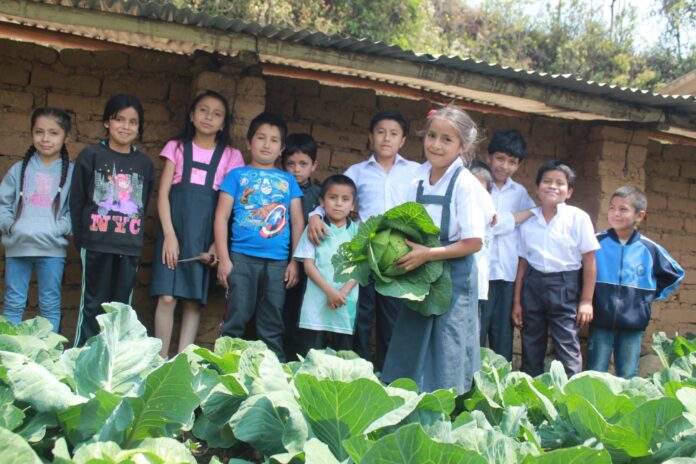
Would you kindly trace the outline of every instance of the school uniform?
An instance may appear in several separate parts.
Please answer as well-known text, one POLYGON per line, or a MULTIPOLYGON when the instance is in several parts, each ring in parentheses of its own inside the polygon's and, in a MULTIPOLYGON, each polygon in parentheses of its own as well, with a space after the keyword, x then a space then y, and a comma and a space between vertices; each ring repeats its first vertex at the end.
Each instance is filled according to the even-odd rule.
MULTIPOLYGON (((234 167, 243 166, 243 160, 238 150, 218 144, 213 151, 194 146, 192 141, 184 142, 170 141, 165 147, 161 156, 174 162, 176 170, 170 190, 169 197, 172 223, 179 246, 179 256, 184 259, 194 257, 203 252, 207 252, 213 241, 213 226, 219 186, 227 171, 234 167), (177 154, 179 150, 181 158, 171 156, 177 154), (218 175, 220 165, 223 169, 218 175)), ((198 261, 190 261, 178 264, 173 270, 162 264, 162 251, 164 240, 163 230, 160 224, 155 245, 150 293, 152 297, 167 295, 182 299, 197 301, 202 305, 207 304, 210 275, 210 270, 207 265, 198 261)))
POLYGON ((592 223, 588 214, 576 207, 559 203, 556 215, 547 224, 540 207, 532 209, 533 216, 520 226, 519 257, 528 261, 528 267, 522 282, 521 298, 523 327, 521 331, 522 339, 522 371, 534 376, 543 373, 547 342, 547 335, 550 330, 556 355, 563 364, 567 373, 571 375, 582 371, 582 360, 579 339, 579 328, 576 323, 577 309, 582 288, 582 254, 599 249, 599 244, 595 236, 592 223))
MULTIPOLYGON (((470 389, 474 373, 479 370, 481 365, 478 328, 477 293, 477 273, 474 255, 448 259, 452 282, 452 296, 449 307, 442 315, 426 317, 407 308, 400 312, 385 361, 382 380, 388 383, 402 377, 413 379, 421 391, 455 388, 460 394, 470 389)), ((424 205, 430 216, 441 229, 441 241, 444 246, 465 238, 476 238, 483 239, 485 227, 484 214, 479 205, 480 184, 463 165, 461 159, 457 159, 448 169, 443 177, 433 186, 429 185, 430 163, 426 162, 416 173, 416 180, 411 199, 424 205)))
POLYGON ((489 256, 488 295, 487 300, 481 312, 481 346, 488 346, 494 351, 510 361, 512 360, 513 328, 510 316, 514 291, 514 285, 517 269, 518 234, 515 229, 514 218, 508 217, 513 213, 533 208, 535 205, 524 186, 508 178, 501 189, 494 183, 491 192, 494 206, 499 216, 498 224, 490 229, 491 239, 489 245, 489 256), (512 218, 512 225, 508 220, 512 218))
MULTIPOLYGON (((382 214, 403 202, 405 187, 409 186, 415 171, 420 165, 397 154, 393 165, 387 173, 372 154, 368 160, 352 165, 346 170, 345 174, 356 183, 360 219, 364 221, 373 216, 382 214)), ((352 349, 365 360, 374 361, 375 369, 381 370, 395 323, 403 304, 400 299, 384 296, 376 292, 373 282, 364 287, 360 287, 355 331, 352 349), (376 315, 376 359, 373 360, 371 345, 372 326, 376 315)))

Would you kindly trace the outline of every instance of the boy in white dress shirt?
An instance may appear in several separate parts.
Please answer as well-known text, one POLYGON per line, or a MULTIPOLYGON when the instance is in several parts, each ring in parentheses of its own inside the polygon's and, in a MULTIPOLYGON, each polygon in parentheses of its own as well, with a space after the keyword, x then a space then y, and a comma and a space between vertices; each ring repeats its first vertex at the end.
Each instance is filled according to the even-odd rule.
POLYGON ((555 353, 569 375, 578 374, 582 369, 582 359, 578 334, 581 327, 585 327, 592 321, 593 313, 592 301, 596 279, 596 263, 595 252, 599 247, 589 215, 580 209, 564 203, 572 195, 575 175, 569 166, 559 161, 550 161, 540 167, 536 176, 537 194, 542 206, 533 210, 534 216, 520 226, 519 262, 515 286, 512 315, 513 324, 522 330, 522 371, 534 377, 543 373, 547 342, 547 332, 551 334, 555 353))
POLYGON ((488 146, 488 161, 493 179, 490 192, 498 215, 498 222, 490 228, 490 239, 487 246, 489 256, 488 291, 487 300, 481 309, 481 346, 487 346, 508 360, 512 361, 513 341, 513 327, 509 316, 512 305, 515 279, 517 267, 518 234, 514 224, 509 224, 502 220, 515 213, 526 212, 535 206, 525 187, 511 179, 524 160, 526 151, 526 142, 518 130, 501 130, 495 132, 488 146))

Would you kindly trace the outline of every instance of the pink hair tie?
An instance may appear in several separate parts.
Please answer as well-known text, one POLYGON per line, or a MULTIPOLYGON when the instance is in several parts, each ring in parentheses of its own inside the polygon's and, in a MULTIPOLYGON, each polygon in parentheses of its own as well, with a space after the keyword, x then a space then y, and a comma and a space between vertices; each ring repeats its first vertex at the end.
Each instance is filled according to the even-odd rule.
POLYGON ((429 118, 435 115, 438 111, 437 109, 432 109, 428 111, 427 116, 429 118))

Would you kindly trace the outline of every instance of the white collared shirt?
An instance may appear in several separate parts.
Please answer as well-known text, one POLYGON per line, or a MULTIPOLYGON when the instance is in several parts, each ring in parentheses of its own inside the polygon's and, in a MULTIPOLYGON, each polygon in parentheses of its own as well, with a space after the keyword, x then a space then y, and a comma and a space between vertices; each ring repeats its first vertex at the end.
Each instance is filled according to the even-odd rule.
POLYGON ((504 223, 500 221, 500 216, 506 213, 512 213, 536 207, 524 186, 508 178, 501 190, 494 184, 491 193, 496 210, 499 215, 499 223, 491 229, 492 235, 489 247, 490 266, 489 275, 489 280, 502 280, 510 282, 514 282, 517 270, 518 234, 514 227, 511 229, 503 226, 504 223))
POLYGON ((393 165, 389 172, 385 171, 383 167, 379 164, 373 153, 368 160, 352 165, 345 171, 345 175, 351 178, 355 183, 358 189, 357 196, 360 218, 363 222, 373 215, 383 214, 393 207, 399 205, 407 194, 404 190, 410 186, 413 179, 415 171, 420 165, 416 162, 408 160, 397 154, 393 165))
POLYGON ((519 257, 526 259, 531 266, 538 271, 545 273, 578 270, 582 265, 582 254, 599 249, 600 246, 596 238, 591 220, 588 214, 579 208, 564 204, 559 204, 556 214, 548 224, 544 218, 540 207, 532 209, 534 216, 520 225, 519 230, 519 257))
MULTIPOLYGON (((423 180, 423 194, 444 196, 454 171, 458 167, 462 167, 455 184, 452 194, 452 200, 449 206, 450 210, 450 220, 448 240, 455 241, 470 238, 479 238, 483 240, 486 223, 490 221, 494 212, 491 198, 477 179, 464 167, 461 159, 457 158, 435 185, 430 185, 430 179, 431 164, 426 162, 418 168, 408 190, 405 200, 410 201, 416 201, 417 188, 420 180, 423 180), (490 203, 485 202, 487 196, 490 203)), ((436 226, 440 227, 443 205, 425 204, 425 208, 436 226)))

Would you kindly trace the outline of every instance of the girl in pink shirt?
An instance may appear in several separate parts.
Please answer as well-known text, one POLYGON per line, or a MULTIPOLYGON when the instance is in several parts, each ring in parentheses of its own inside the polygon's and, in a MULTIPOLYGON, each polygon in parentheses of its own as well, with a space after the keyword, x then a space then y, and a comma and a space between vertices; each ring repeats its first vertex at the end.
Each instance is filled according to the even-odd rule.
POLYGON ((158 195, 158 210, 161 226, 158 231, 150 292, 151 296, 158 297, 155 319, 155 335, 162 340, 161 355, 166 358, 169 352, 174 312, 178 299, 183 299, 183 314, 178 349, 178 353, 195 341, 198 329, 201 307, 207 303, 210 272, 209 267, 217 264, 212 228, 218 189, 226 174, 234 168, 245 165, 240 151, 230 146, 229 128, 231 119, 226 99, 217 92, 206 90, 193 100, 187 113, 183 130, 176 139, 168 142, 160 154, 164 164, 158 195))

